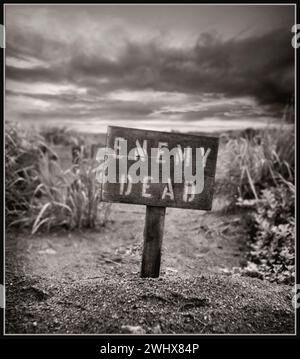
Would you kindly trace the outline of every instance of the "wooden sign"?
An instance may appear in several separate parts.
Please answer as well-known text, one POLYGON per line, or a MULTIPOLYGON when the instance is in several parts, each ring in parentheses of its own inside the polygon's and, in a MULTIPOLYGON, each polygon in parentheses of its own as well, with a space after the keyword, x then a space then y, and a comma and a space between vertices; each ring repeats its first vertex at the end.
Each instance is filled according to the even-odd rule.
POLYGON ((185 134, 152 131, 119 127, 109 127, 107 135, 107 147, 112 151, 112 155, 116 154, 117 158, 112 158, 110 164, 115 161, 114 167, 116 174, 115 184, 108 181, 102 186, 102 199, 106 201, 167 207, 173 207, 204 210, 211 210, 218 146, 218 138, 185 134), (126 176, 135 171, 138 160, 144 159, 148 159, 147 163, 141 162, 142 166, 147 165, 149 171, 135 183, 130 182, 130 175, 127 183, 120 183, 122 174, 120 170, 120 161, 127 161, 126 176), (203 180, 203 187, 201 193, 194 193, 191 181, 186 181, 183 171, 188 160, 193 174, 198 170, 199 181, 203 180), (182 177, 176 182, 174 178, 174 169, 177 161, 177 170, 181 171, 182 177), (171 155, 169 169, 164 156, 168 150, 171 155), (199 149, 198 157, 202 160, 202 165, 197 162, 196 149, 199 149), (151 149, 158 149, 155 156, 151 155, 151 149), (119 155, 123 143, 125 154, 119 155), (155 181, 155 174, 159 174, 159 179, 155 181), (128 156, 131 151, 133 156, 128 156), (165 168, 167 173, 162 173, 165 168))
POLYGON ((159 277, 160 257, 160 251, 164 225, 165 207, 172 207, 203 210, 211 210, 218 149, 218 138, 214 137, 144 130, 110 126, 108 129, 105 155, 106 165, 103 173, 101 195, 103 201, 110 202, 117 202, 147 205, 144 238, 144 247, 141 277, 159 277))

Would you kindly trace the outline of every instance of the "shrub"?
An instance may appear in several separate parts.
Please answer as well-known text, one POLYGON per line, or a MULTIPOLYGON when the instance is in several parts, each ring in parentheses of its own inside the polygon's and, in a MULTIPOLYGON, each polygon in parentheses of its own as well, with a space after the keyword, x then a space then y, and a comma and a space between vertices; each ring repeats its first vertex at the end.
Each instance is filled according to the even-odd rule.
POLYGON ((220 152, 220 159, 222 176, 220 176, 217 182, 219 193, 226 193, 230 200, 229 205, 236 208, 238 206, 251 208, 248 225, 250 229, 249 258, 248 266, 242 271, 250 275, 255 275, 273 281, 290 284, 294 281, 295 257, 295 217, 294 213, 295 205, 295 190, 294 179, 295 175, 294 156, 294 128, 290 127, 268 128, 257 131, 247 131, 243 134, 229 139, 223 144, 224 150, 220 152))
POLYGON ((295 271, 295 221, 294 216, 295 206, 295 191, 293 186, 288 186, 285 184, 281 184, 276 187, 272 187, 262 190, 260 200, 257 204, 255 212, 251 216, 251 227, 253 235, 250 246, 249 260, 257 265, 257 270, 263 278, 282 283, 293 284, 295 271))

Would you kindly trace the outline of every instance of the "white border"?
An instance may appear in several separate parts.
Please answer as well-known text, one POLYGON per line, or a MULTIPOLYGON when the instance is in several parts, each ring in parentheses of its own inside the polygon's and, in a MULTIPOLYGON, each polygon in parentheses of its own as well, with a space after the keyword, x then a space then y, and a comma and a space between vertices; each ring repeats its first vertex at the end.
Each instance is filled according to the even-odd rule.
MULTIPOLYGON (((168 6, 242 6, 294 6, 295 24, 297 24, 297 3, 253 3, 249 4, 231 3, 218 3, 214 4, 208 3, 193 3, 179 4, 161 3, 157 4, 151 3, 130 3, 126 4, 122 3, 74 3, 60 3, 56 4, 46 3, 16 3, 8 4, 4 3, 3 10, 4 8, 3 17, 4 27, 5 29, 6 11, 6 6, 18 6, 22 5, 25 6, 29 5, 37 6, 50 5, 55 6, 64 5, 77 6, 75 5, 83 6, 90 5, 97 6, 108 5, 129 6, 159 6, 163 5, 168 6)), ((263 333, 231 334, 205 334, 197 333, 187 334, 144 334, 138 335, 138 337, 159 336, 193 336, 197 337, 214 336, 219 337, 228 336, 232 337, 237 336, 270 336, 275 337, 288 336, 288 337, 297 335, 297 309, 295 309, 295 330, 293 334, 288 333, 271 333, 267 334, 263 333)), ((132 337, 132 334, 112 333, 84 333, 80 334, 50 333, 5 333, 5 316, 6 302, 4 302, 3 315, 3 336, 11 337, 18 336, 80 336, 111 336, 132 337)), ((297 166, 296 136, 297 132, 297 50, 295 47, 294 52, 294 68, 295 80, 294 82, 295 114, 294 118, 295 122, 295 133, 294 137, 295 145, 295 166, 297 166)), ((5 179, 5 61, 6 57, 5 52, 6 46, 4 46, 3 50, 3 113, 4 117, 3 130, 3 142, 4 146, 3 157, 3 173, 5 179)), ((5 252, 6 248, 5 241, 5 183, 3 183, 3 226, 4 230, 3 243, 3 257, 4 293, 5 291, 5 252)), ((295 286, 297 283, 297 236, 296 225, 295 228, 295 286)), ((297 218, 297 207, 295 204, 295 218, 297 218)), ((295 184, 296 182, 296 177, 297 167, 295 173, 295 184)), ((297 194, 297 187, 296 189, 296 196, 297 194)))

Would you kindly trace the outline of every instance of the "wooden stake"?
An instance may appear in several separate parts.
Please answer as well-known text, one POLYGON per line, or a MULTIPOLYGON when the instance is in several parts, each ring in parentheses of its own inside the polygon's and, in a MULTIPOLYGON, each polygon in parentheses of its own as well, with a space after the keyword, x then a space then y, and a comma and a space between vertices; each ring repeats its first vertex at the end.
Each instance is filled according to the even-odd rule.
POLYGON ((164 224, 166 207, 150 206, 146 206, 146 214, 144 232, 144 240, 142 260, 141 273, 141 278, 150 277, 156 278, 159 277, 160 270, 161 254, 161 250, 164 228, 164 224))

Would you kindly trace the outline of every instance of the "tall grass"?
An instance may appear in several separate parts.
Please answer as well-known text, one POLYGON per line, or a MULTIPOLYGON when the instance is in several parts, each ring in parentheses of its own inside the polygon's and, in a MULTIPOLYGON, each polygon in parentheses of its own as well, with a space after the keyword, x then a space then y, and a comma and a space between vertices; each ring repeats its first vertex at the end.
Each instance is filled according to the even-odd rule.
POLYGON ((5 214, 6 226, 14 226, 28 223, 27 222, 27 215, 30 210, 31 200, 33 197, 36 186, 39 185, 37 174, 37 164, 39 159, 40 151, 39 151, 37 138, 29 136, 16 126, 6 126, 5 133, 5 214))
POLYGON ((6 148, 5 157, 5 169, 6 189, 5 197, 6 227, 25 226, 30 227, 33 233, 43 229, 49 229, 57 227, 64 227, 68 229, 83 228, 94 228, 105 224, 108 217, 110 205, 102 204, 100 200, 100 190, 95 178, 95 172, 92 164, 87 161, 78 166, 71 166, 66 170, 62 169, 59 162, 52 159, 48 151, 40 151, 41 145, 48 146, 40 141, 41 137, 24 135, 20 130, 7 126, 5 133, 6 148))
POLYGON ((58 226, 64 226, 69 229, 94 228, 98 225, 104 225, 109 211, 110 206, 101 204, 100 195, 100 189, 98 184, 95 180, 95 171, 93 167, 90 163, 83 163, 78 166, 74 166, 63 172, 59 165, 55 163, 49 174, 49 163, 47 158, 40 167, 39 178, 41 183, 35 190, 41 192, 43 200, 36 200, 34 205, 35 211, 38 214, 33 225, 33 234, 42 226, 50 228, 58 226), (104 216, 100 217, 100 211, 105 212, 104 216))
POLYGON ((259 191, 270 186, 277 186, 283 183, 294 189, 295 163, 295 152, 294 129, 290 128, 279 127, 277 128, 267 128, 257 131, 252 137, 242 136, 229 139, 220 151, 220 159, 218 159, 219 171, 221 170, 223 174, 218 183, 220 192, 227 193, 235 202, 238 197, 241 201, 247 199, 259 200, 259 191))

